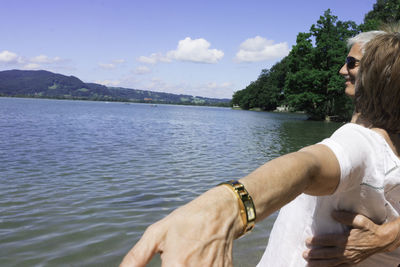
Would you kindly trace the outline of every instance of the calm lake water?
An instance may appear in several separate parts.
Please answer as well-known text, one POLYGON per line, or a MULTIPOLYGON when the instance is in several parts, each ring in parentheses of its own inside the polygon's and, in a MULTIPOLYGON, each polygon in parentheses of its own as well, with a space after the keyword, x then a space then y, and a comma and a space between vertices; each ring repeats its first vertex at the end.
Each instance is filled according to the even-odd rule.
MULTIPOLYGON (((226 108, 139 104, 6 98, 0 98, 0 266, 117 266, 148 225, 163 217, 169 212, 222 181, 242 177, 270 159, 319 141, 331 134, 341 124, 306 121, 303 115, 234 110, 226 108)), ((276 214, 255 227, 253 232, 235 243, 234 252, 234 266, 255 266, 264 250, 276 214)), ((159 256, 149 266, 160 266, 159 256)))

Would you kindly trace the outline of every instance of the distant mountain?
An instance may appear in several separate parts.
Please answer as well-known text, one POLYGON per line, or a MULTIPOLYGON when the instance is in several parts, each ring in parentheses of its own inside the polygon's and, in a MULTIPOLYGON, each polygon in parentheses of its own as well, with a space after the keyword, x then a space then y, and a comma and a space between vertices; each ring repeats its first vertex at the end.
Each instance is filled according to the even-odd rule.
POLYGON ((103 85, 92 83, 85 83, 76 77, 72 76, 67 76, 42 70, 36 71, 12 70, 0 71, 0 96, 21 97, 47 98, 66 99, 92 100, 99 101, 117 101, 140 102, 175 104, 210 105, 225 106, 229 106, 231 99, 226 99, 209 98, 187 95, 181 95, 166 93, 116 87, 107 87, 103 85))

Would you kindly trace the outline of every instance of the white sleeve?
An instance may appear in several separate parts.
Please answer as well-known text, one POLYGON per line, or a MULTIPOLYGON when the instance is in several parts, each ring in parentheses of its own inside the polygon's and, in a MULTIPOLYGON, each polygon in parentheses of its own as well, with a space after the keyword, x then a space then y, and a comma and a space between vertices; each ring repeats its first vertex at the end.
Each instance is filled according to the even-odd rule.
POLYGON ((366 177, 367 174, 375 175, 374 166, 375 168, 374 155, 379 151, 376 151, 376 133, 371 133, 372 131, 358 125, 352 124, 346 124, 337 130, 331 137, 324 140, 319 143, 329 147, 335 155, 339 163, 341 172, 339 185, 334 193, 343 192, 351 189, 355 186, 359 186, 366 177))

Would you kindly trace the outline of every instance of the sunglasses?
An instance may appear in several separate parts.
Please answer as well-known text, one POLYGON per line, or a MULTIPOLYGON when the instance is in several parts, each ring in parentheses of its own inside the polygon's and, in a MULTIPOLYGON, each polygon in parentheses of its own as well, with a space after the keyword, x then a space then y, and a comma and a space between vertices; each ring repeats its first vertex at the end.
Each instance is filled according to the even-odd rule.
POLYGON ((357 62, 360 62, 360 60, 350 56, 346 58, 346 62, 348 69, 354 69, 356 65, 357 62))

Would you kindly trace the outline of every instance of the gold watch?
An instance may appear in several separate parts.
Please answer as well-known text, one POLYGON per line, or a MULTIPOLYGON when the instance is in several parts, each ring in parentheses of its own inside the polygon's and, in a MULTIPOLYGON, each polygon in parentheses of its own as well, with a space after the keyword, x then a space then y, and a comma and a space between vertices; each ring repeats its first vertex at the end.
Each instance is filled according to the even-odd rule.
POLYGON ((245 188, 244 185, 236 180, 231 180, 226 182, 221 183, 218 185, 225 185, 229 187, 233 191, 237 197, 240 210, 240 215, 242 219, 244 226, 243 230, 241 234, 242 236, 253 229, 255 225, 256 215, 256 210, 253 201, 251 197, 245 188))

